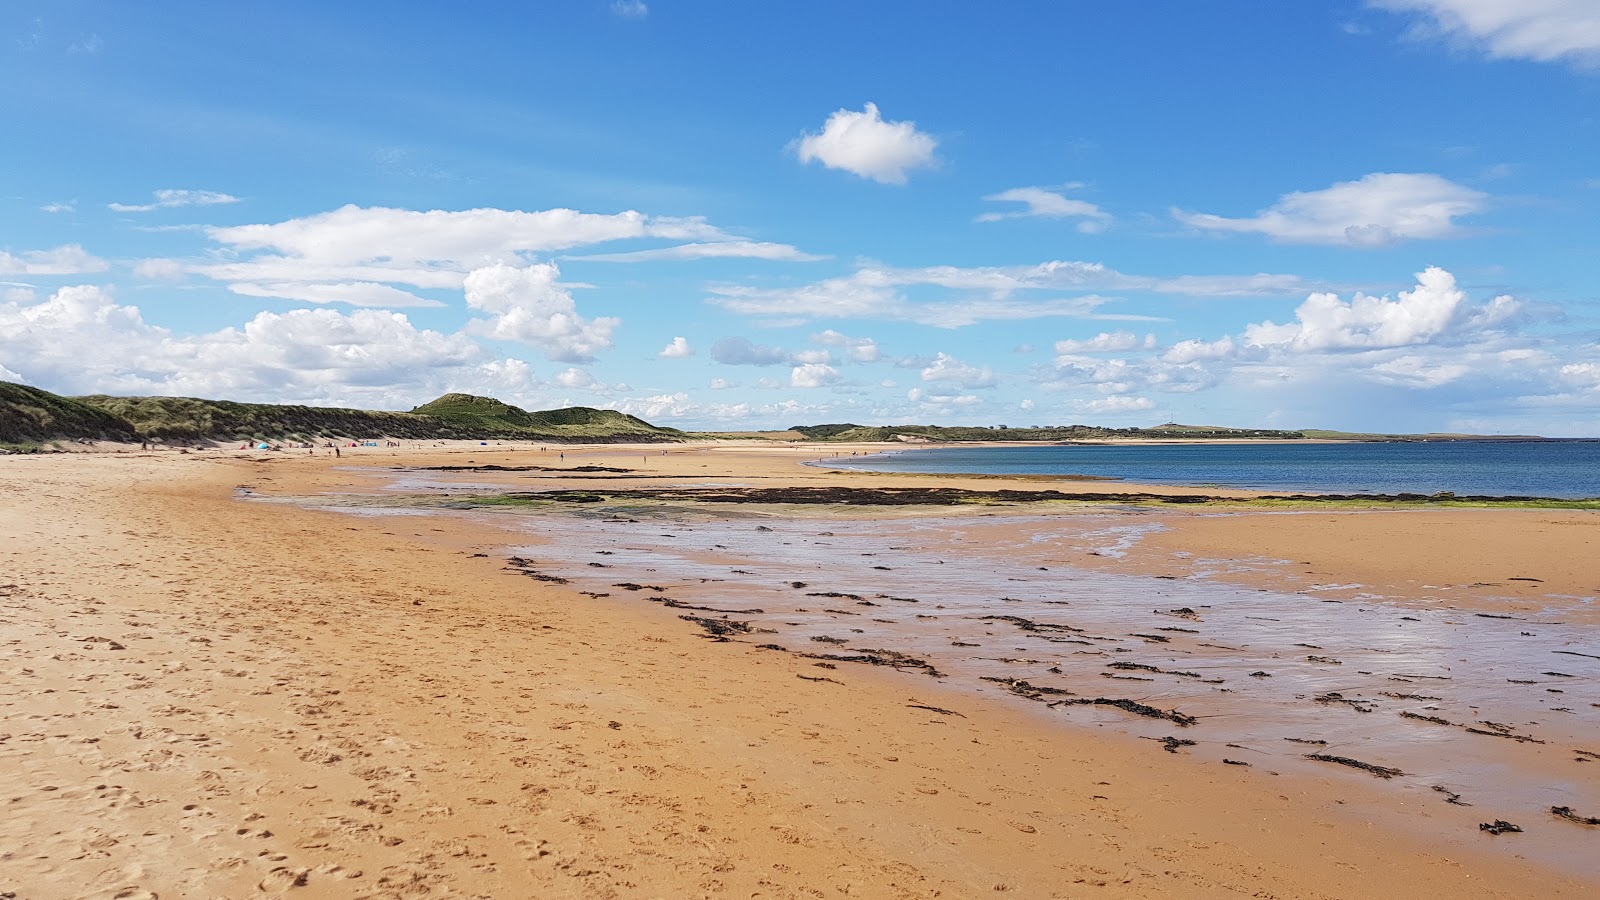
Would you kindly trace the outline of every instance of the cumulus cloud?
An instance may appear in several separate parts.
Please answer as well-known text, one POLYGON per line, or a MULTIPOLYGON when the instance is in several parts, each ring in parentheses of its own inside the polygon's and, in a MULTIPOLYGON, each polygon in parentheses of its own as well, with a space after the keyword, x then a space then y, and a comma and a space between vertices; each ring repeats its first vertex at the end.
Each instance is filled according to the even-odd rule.
POLYGON ((1296 308, 1293 320, 1282 325, 1271 320, 1246 326, 1240 335, 1181 340, 1162 351, 1147 339, 1136 346, 1126 333, 1105 333, 1089 340, 1058 342, 1054 370, 1041 378, 1041 386, 1053 390, 1080 392, 1087 387, 1106 397, 1196 392, 1226 383, 1252 390, 1296 384, 1342 390, 1359 381, 1407 390, 1431 390, 1472 379, 1503 395, 1508 385, 1519 381, 1557 384, 1560 359, 1540 348, 1538 339, 1518 334, 1522 324, 1538 319, 1538 308, 1506 295, 1474 303, 1445 269, 1431 268, 1417 275, 1416 287, 1389 297, 1356 293, 1347 300, 1333 293, 1311 293, 1296 308), (1123 355, 1112 358, 1096 355, 1096 348, 1123 355))
POLYGON ((685 337, 677 336, 664 348, 657 354, 663 358, 687 358, 693 356, 695 352, 685 337))
POLYGON ((76 206, 75 202, 54 202, 43 205, 39 207, 40 211, 48 213, 69 213, 75 211, 76 206))
POLYGON ((242 327, 183 336, 146 322, 137 307, 120 304, 101 286, 82 285, 61 288, 45 300, 19 299, 0 304, 0 332, 9 336, 0 350, 0 364, 42 386, 59 391, 204 396, 288 402, 356 402, 358 397, 383 402, 403 394, 432 393, 447 380, 475 379, 482 351, 465 337, 416 328, 402 314, 363 309, 346 315, 325 309, 259 313, 242 327))
POLYGON ((827 364, 819 363, 806 363, 793 368, 790 375, 789 386, 796 388, 815 388, 835 383, 840 380, 840 375, 837 370, 827 364))
POLYGON ((854 362, 870 363, 880 360, 880 347, 874 339, 851 337, 834 330, 829 329, 811 336, 812 341, 820 345, 837 348, 843 353, 845 359, 854 362))
MULTIPOLYGON (((1314 350, 1399 347, 1430 342, 1458 322, 1470 319, 1473 311, 1466 307, 1466 295, 1457 286, 1453 274, 1435 266, 1418 274, 1414 290, 1399 292, 1394 300, 1357 293, 1348 302, 1331 293, 1313 293, 1295 310, 1295 322, 1280 325, 1270 321, 1249 325, 1243 334, 1246 345, 1314 350)), ((1509 297, 1493 301, 1502 306, 1516 302, 1509 297)))
POLYGON ((1222 338, 1209 342, 1197 339, 1190 339, 1177 342, 1161 356, 1164 361, 1181 365, 1199 361, 1227 359, 1235 354, 1236 345, 1231 336, 1223 336, 1222 338))
POLYGON ((932 137, 917 130, 914 123, 909 121, 892 122, 883 120, 876 104, 868 102, 861 113, 841 108, 828 117, 820 133, 805 133, 794 146, 801 163, 820 162, 826 167, 843 170, 881 183, 905 184, 907 171, 935 166, 937 141, 932 137))
POLYGON ((16 255, 0 250, 0 275, 46 276, 80 274, 104 271, 109 268, 109 263, 88 253, 79 244, 68 244, 47 250, 27 251, 16 255))
POLYGON ((941 352, 937 354, 933 363, 920 371, 921 379, 925 382, 948 382, 965 389, 993 387, 997 381, 993 372, 988 366, 973 366, 941 352))
MULTIPOLYGON (((1099 233, 1113 220, 1111 216, 1095 204, 1067 197, 1058 191, 1039 187, 1020 187, 985 196, 984 200, 994 202, 1014 202, 1024 204, 1024 209, 980 214, 975 220, 979 222, 995 222, 1007 219, 1031 217, 1081 219, 1076 228, 1083 233, 1099 233)), ((1061 189, 1078 189, 1083 185, 1073 182, 1061 189)))
POLYGON ((579 316, 570 291, 558 282, 559 268, 552 262, 521 267, 496 265, 475 269, 466 276, 464 286, 467 307, 489 314, 487 318, 473 319, 468 326, 468 332, 493 339, 515 341, 538 347, 552 360, 583 363, 593 361, 596 352, 612 347, 611 333, 620 320, 602 317, 586 320, 579 316))
POLYGON ((712 345, 710 355, 714 361, 727 365, 741 365, 762 366, 787 365, 794 362, 794 355, 788 351, 781 348, 756 344, 743 337, 728 337, 719 340, 712 345))
MULTIPOLYGON (((1600 364, 1590 362, 1563 365, 1558 372, 1561 378, 1577 386, 1600 392, 1600 364)), ((1599 353, 1600 348, 1593 348, 1599 353)))
POLYGON ((240 198, 225 193, 197 190, 165 189, 153 191, 154 201, 146 204, 128 204, 115 202, 108 204, 109 209, 119 212, 148 212, 158 209, 229 204, 239 202, 240 198))
POLYGON ((1381 246, 1411 239, 1435 239, 1457 236, 1463 232, 1454 220, 1483 210, 1488 196, 1433 174, 1373 173, 1355 181, 1339 183, 1322 190, 1286 194, 1274 205, 1247 219, 1173 210, 1173 215, 1183 223, 1205 231, 1233 233, 1260 233, 1284 243, 1321 244, 1367 247, 1381 246))
POLYGON ((1551 61, 1566 60, 1589 66, 1600 65, 1600 7, 1591 0, 1370 0, 1373 5, 1391 10, 1416 12, 1426 17, 1430 27, 1422 29, 1423 34, 1431 31, 1483 46, 1495 57, 1551 61))
POLYGON ((602 390, 607 387, 604 383, 595 378, 590 372, 574 367, 570 367, 556 374, 556 382, 563 387, 570 389, 602 390))

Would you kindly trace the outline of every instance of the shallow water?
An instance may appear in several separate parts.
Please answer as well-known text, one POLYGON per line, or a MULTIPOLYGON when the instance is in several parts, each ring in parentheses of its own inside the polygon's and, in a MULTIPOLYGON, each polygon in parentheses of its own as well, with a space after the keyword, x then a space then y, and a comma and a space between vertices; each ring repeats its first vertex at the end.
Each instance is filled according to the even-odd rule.
MULTIPOLYGON (((1562 622, 1560 612, 1500 618, 1460 610, 1393 603, 1351 585, 1318 585, 1300 592, 1266 591, 1221 583, 1203 575, 1178 579, 1083 570, 1066 564, 1090 546, 1105 556, 1134 551, 1143 535, 1161 527, 1159 514, 1129 525, 1125 510, 1113 515, 983 515, 919 511, 917 515, 786 517, 775 509, 591 505, 509 513, 456 512, 525 533, 507 535, 508 553, 525 558, 532 569, 603 597, 579 602, 677 603, 680 615, 747 623, 754 631, 734 638, 748 645, 773 644, 794 653, 852 655, 883 649, 921 659, 939 671, 942 688, 1024 705, 1059 723, 1198 742, 1180 750, 1205 760, 1244 762, 1261 771, 1371 780, 1368 772, 1304 757, 1314 751, 1402 771, 1387 783, 1404 815, 1432 818, 1425 828, 1475 829, 1475 822, 1506 818, 1526 829, 1515 852, 1592 874, 1600 830, 1556 819, 1548 811, 1558 805, 1600 816, 1600 643, 1595 628, 1562 622), (1196 718, 1189 727, 1107 706, 1050 703, 1091 698, 1123 699, 1196 718), (1063 691, 1031 702, 992 678, 1063 691), (1444 806, 1452 794, 1472 810, 1444 806)), ((843 677, 856 662, 836 661, 816 677, 843 677)), ((928 683, 928 674, 907 666, 907 687, 928 683)), ((355 497, 328 497, 318 505, 349 503, 355 497)))
MULTIPOLYGON (((1044 713, 1080 725, 1101 725, 1152 738, 1170 736, 1200 742, 1184 751, 1276 771, 1368 778, 1365 772, 1304 757, 1313 751, 1403 770, 1389 782, 1419 804, 1444 803, 1449 791, 1480 810, 1484 822, 1503 817, 1540 834, 1538 855, 1591 866, 1596 830, 1550 819, 1552 805, 1600 815, 1600 758, 1575 753, 1600 750, 1600 645, 1591 629, 1561 624, 1558 615, 1497 619, 1457 610, 1409 608, 1370 597, 1354 600, 1244 588, 1195 577, 1178 580, 1073 569, 1058 561, 1096 525, 1087 520, 934 518, 886 522, 855 519, 718 519, 682 521, 537 515, 539 542, 513 549, 543 573, 569 578, 574 587, 618 598, 710 607, 760 630, 737 639, 803 653, 853 654, 885 648, 924 660, 941 672, 944 685, 994 695, 1008 688, 985 678, 1013 678, 1087 698, 1127 699, 1198 718, 1189 728, 1104 706, 1037 706, 1044 713), (1448 724, 1403 718, 1401 712, 1447 720, 1448 724), (648 585, 640 592, 615 586, 625 581, 648 585)), ((1137 535, 1120 529, 1099 538, 1125 544, 1137 535)), ((719 618, 720 612, 684 609, 683 615, 719 618)), ((908 667, 906 679, 929 677, 908 667)))

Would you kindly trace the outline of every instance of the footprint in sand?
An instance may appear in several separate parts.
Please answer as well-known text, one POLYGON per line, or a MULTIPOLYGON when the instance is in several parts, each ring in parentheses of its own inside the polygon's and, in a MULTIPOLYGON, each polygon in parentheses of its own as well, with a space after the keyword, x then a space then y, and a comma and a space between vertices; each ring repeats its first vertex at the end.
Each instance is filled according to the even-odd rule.
POLYGON ((264 892, 282 892, 293 888, 305 886, 309 880, 310 870, 306 868, 277 867, 258 883, 257 888, 264 892))

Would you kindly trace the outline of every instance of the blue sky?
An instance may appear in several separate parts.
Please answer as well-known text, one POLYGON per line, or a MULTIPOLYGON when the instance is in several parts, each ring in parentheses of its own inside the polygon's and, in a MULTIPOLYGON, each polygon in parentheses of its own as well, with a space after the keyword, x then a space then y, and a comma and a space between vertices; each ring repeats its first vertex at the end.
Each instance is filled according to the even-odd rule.
POLYGON ((574 404, 618 408, 679 428, 752 429, 824 422, 1151 425, 1166 421, 1247 426, 1600 435, 1600 5, 1592 0, 1342 0, 1338 2, 764 3, 580 0, 534 4, 148 4, 20 1, 0 9, 0 375, 63 393, 163 394, 404 409, 451 390, 489 394, 532 409, 574 404))

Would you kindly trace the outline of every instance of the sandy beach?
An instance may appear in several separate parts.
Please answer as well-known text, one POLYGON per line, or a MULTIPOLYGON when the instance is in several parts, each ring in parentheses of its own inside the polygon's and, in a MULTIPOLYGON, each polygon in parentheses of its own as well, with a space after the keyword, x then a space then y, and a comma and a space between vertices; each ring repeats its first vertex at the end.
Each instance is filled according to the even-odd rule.
MULTIPOLYGON (((683 611, 623 590, 598 590, 551 562, 567 551, 652 546, 645 537, 754 533, 753 508, 608 521, 530 517, 495 509, 428 511, 418 498, 515 491, 728 487, 1105 491, 1105 483, 842 473, 802 465, 841 448, 720 444, 539 448, 460 445, 326 452, 110 452, 0 458, 0 666, 0 894, 26 898, 234 897, 289 893, 311 897, 1582 897, 1600 890, 1600 827, 1501 804, 1461 806, 1342 765, 1283 764, 1222 746, 1218 726, 1066 714, 990 682, 987 692, 891 665, 860 665, 760 647, 826 650, 807 629, 714 642, 683 611), (508 563, 514 547, 542 548, 537 565, 508 563), (1477 827, 1504 817, 1525 831, 1495 835, 1477 827), (1196 740, 1193 749, 1168 753, 1162 735, 1196 740)), ((1019 541, 1041 525, 1026 505, 977 511, 900 507, 837 508, 817 571, 843 573, 846 551, 894 575, 899 529, 921 527, 916 558, 974 570, 997 558, 1048 576, 1071 571, 1339 601, 1408 623, 1431 616, 1476 627, 1577 636, 1539 647, 1568 683, 1536 683, 1540 716, 1500 724, 1529 741, 1470 737, 1535 781, 1574 785, 1574 817, 1600 816, 1578 802, 1600 790, 1600 640, 1595 640, 1600 513, 1526 509, 1265 512, 1108 504, 1051 513, 1049 540, 1019 541)), ((1195 617, 1128 621, 1117 637, 1165 624, 1177 640, 1226 621, 1191 609, 1195 617)), ((645 581, 617 555, 580 561, 570 563, 609 581, 645 581)), ((657 592, 719 610, 747 590, 735 579, 697 600, 682 587, 657 592)), ((693 553, 695 565, 740 566, 739 545, 693 553)), ((772 506, 769 534, 819 513, 772 506)), ((821 618, 827 602, 794 590, 794 606, 821 618)), ((1335 709, 1368 728, 1396 717, 1335 709)), ((918 626, 910 605, 885 633, 918 626)), ((1451 728, 1478 722, 1444 709, 1451 728)), ((1202 709, 1198 687, 1181 704, 1202 709)))

